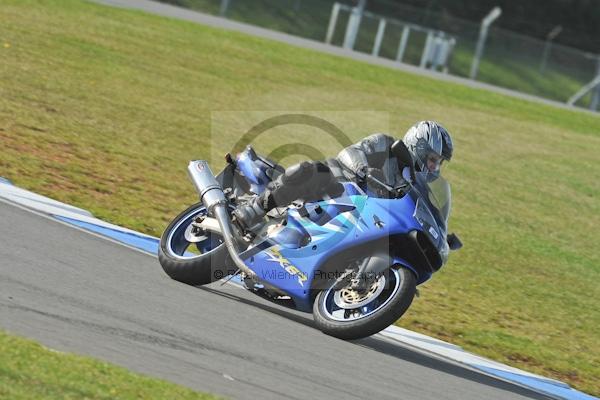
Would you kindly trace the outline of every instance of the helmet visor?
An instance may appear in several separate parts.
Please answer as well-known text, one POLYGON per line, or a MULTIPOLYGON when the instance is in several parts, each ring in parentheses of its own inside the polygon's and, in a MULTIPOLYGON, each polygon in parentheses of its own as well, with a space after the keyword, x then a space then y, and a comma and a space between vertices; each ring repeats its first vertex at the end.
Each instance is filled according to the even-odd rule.
POLYGON ((439 172, 444 159, 443 157, 433 152, 432 152, 427 155, 424 165, 425 164, 427 170, 432 173, 439 172))

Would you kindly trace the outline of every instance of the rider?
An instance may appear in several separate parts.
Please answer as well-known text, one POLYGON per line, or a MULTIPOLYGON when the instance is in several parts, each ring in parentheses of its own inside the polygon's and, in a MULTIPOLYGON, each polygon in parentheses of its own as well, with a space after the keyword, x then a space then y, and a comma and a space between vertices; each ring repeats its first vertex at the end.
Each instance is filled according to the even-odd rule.
MULTIPOLYGON (((306 201, 317 201, 326 195, 337 198, 343 191, 343 186, 337 181, 352 180, 361 183, 365 181, 367 174, 372 175, 393 187, 405 179, 389 149, 396 139, 384 134, 374 134, 342 150, 336 157, 325 162, 303 162, 290 167, 280 176, 268 185, 267 190, 252 200, 249 204, 237 208, 234 212, 235 219, 243 226, 249 227, 260 221, 268 211, 276 207, 286 206, 293 201, 300 198, 306 201)), ((419 121, 406 132, 403 141, 411 154, 417 171, 439 173, 443 160, 451 161, 453 145, 449 132, 441 125, 433 121, 419 121)))

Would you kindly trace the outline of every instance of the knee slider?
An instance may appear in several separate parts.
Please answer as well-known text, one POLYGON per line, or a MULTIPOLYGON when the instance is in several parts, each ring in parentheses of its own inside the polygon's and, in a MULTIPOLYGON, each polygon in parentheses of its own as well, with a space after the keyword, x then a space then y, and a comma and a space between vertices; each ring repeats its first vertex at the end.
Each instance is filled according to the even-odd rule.
POLYGON ((314 167, 312 163, 305 161, 301 163, 296 164, 286 169, 285 173, 283 174, 282 179, 283 183, 288 184, 296 184, 300 183, 309 179, 314 172, 314 167))

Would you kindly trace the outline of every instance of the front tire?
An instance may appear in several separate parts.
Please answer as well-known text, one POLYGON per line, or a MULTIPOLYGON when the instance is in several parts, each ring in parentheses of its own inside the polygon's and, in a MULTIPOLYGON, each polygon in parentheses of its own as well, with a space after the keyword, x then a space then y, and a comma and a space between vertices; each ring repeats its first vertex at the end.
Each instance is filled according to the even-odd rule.
POLYGON ((190 225, 199 216, 207 214, 207 210, 202 203, 196 203, 178 215, 168 226, 161 237, 158 253, 159 261, 164 271, 173 279, 194 286, 207 284, 218 280, 228 275, 228 253, 221 236, 211 231, 190 241, 190 225))
POLYGON ((413 272, 401 266, 393 266, 371 284, 366 294, 355 294, 349 287, 339 279, 330 283, 329 288, 318 293, 313 306, 313 317, 318 328, 326 334, 342 339, 349 340, 363 338, 375 334, 392 324, 404 314, 411 304, 416 292, 416 278, 413 272))

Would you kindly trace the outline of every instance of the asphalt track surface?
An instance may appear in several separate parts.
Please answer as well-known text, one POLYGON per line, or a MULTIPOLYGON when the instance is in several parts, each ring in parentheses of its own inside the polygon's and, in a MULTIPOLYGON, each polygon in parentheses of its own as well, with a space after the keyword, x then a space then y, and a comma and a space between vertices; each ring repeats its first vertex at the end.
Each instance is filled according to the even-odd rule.
MULTIPOLYGON (((201 24, 217 28, 241 32, 250 35, 281 42, 295 46, 352 59, 375 65, 382 66, 429 77, 435 79, 449 82, 506 95, 517 98, 571 110, 600 115, 596 112, 579 107, 570 106, 565 103, 544 98, 505 88, 485 83, 426 69, 380 57, 376 57, 369 54, 346 49, 321 42, 292 35, 195 11, 180 7, 151 0, 89 0, 97 3, 122 8, 138 10, 154 14, 201 24)), ((572 94, 573 93, 565 93, 565 99, 572 94)), ((342 29, 339 25, 336 29, 342 29)))
POLYGON ((34 212, 0 201, 0 328, 12 333, 34 339, 53 349, 88 355, 120 365, 134 371, 161 378, 198 390, 238 399, 399 399, 543 399, 547 397, 476 372, 459 365, 414 350, 379 336, 348 342, 329 337, 314 328, 311 316, 266 301, 232 285, 213 284, 206 287, 192 287, 171 280, 162 271, 155 257, 80 230, 34 212))

